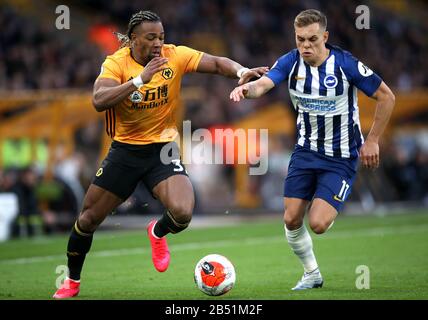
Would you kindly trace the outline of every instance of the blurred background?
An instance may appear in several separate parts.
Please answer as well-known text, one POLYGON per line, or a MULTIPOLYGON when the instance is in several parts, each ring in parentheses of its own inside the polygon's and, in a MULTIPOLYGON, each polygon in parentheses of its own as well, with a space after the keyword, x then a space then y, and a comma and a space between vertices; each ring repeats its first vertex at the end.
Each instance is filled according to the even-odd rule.
MULTIPOLYGON (((318 8, 327 15, 331 43, 348 50, 379 74, 396 94, 396 104, 393 116, 381 142, 381 167, 375 171, 360 169, 352 194, 345 207, 344 214, 389 214, 400 208, 428 208, 428 6, 425 1, 395 0, 372 0, 365 3, 370 8, 370 30, 357 30, 355 23, 358 15, 354 12, 360 1, 275 0, 231 1, 172 0, 152 1, 89 0, 85 1, 14 0, 0 2, 0 131, 0 240, 68 231, 79 213, 84 195, 111 141, 105 131, 105 115, 95 111, 91 103, 92 87, 106 56, 118 49, 118 43, 112 31, 125 32, 131 15, 140 10, 152 10, 161 16, 166 34, 166 43, 185 45, 212 54, 230 57, 247 67, 272 66, 276 59, 294 47, 293 18, 303 9, 318 8), (55 27, 57 5, 66 5, 70 10, 70 28, 60 30, 55 27)), ((266 175, 249 176, 247 165, 204 165, 190 164, 186 166, 195 189, 196 197, 195 217, 267 214, 283 212, 283 183, 291 153, 295 143, 295 115, 284 84, 261 98, 236 104, 229 101, 229 92, 237 85, 235 80, 210 75, 188 74, 183 80, 179 122, 192 120, 192 130, 222 128, 269 129, 269 166, 266 175)), ((102 228, 138 226, 142 216, 161 214, 163 208, 142 186, 103 223, 102 228)), ((362 129, 366 135, 372 123, 375 102, 359 94, 362 129)))

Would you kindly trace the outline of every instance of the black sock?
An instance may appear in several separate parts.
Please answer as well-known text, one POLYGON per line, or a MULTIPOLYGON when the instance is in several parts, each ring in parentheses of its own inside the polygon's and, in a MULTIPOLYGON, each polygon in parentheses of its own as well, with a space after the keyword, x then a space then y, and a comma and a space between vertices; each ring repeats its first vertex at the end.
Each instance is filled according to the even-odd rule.
POLYGON ((187 228, 190 222, 182 223, 177 222, 169 211, 167 210, 158 221, 155 225, 154 229, 154 233, 157 237, 161 238, 169 233, 173 233, 174 234, 182 231, 187 228))
POLYGON ((69 273, 69 278, 73 280, 80 280, 80 276, 86 255, 89 251, 91 246, 93 237, 93 233, 85 232, 80 229, 77 220, 72 229, 69 240, 67 248, 67 252, 69 273))

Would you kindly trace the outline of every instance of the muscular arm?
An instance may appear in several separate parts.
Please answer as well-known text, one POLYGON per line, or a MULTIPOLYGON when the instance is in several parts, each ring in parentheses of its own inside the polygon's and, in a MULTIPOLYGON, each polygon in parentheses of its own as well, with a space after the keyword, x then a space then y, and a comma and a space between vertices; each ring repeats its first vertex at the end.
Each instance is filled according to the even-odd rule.
POLYGON ((372 140, 378 142, 381 135, 385 129, 393 110, 395 102, 395 96, 387 85, 383 81, 380 86, 377 90, 372 97, 377 100, 377 102, 374 120, 370 131, 367 137, 367 140, 372 140))
POLYGON ((110 108, 119 103, 128 97, 131 93, 137 89, 131 80, 123 84, 119 83, 115 80, 107 78, 100 78, 96 80, 94 85, 92 102, 95 108, 99 113, 110 108))
POLYGON ((360 152, 361 159, 363 166, 370 168, 377 168, 379 165, 379 139, 386 127, 393 110, 395 102, 395 96, 387 85, 383 81, 377 91, 371 97, 377 100, 376 109, 373 123, 364 145, 361 147, 360 152))
MULTIPOLYGON (((202 73, 209 73, 222 75, 231 78, 238 78, 237 72, 244 67, 238 63, 228 58, 215 56, 204 53, 200 61, 196 71, 202 73)), ((259 78, 270 69, 267 67, 257 67, 259 68, 248 69, 242 74, 239 83, 240 85, 249 81, 253 78, 259 78)))
POLYGON ((200 61, 196 71, 202 73, 209 73, 222 75, 231 78, 237 78, 237 71, 244 67, 236 62, 228 58, 215 56, 205 53, 204 53, 200 61))
POLYGON ((273 82, 270 78, 264 76, 256 81, 250 82, 235 88, 230 95, 230 99, 238 103, 241 99, 247 98, 252 99, 257 98, 263 95, 270 90, 275 86, 273 82))
MULTIPOLYGON (((107 78, 100 78, 96 80, 94 85, 92 102, 95 108, 99 113, 114 106, 128 97, 131 93, 137 89, 132 80, 130 80, 122 84, 115 80, 107 78)), ((168 59, 160 57, 155 57, 145 67, 140 76, 143 83, 148 83, 152 80, 153 75, 161 70, 168 59)))

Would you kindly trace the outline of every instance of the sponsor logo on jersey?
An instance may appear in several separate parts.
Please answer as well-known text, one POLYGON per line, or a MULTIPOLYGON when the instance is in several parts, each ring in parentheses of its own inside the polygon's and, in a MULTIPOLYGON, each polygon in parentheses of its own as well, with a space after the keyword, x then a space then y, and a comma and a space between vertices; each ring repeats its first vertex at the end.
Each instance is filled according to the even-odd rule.
POLYGON ((371 76, 373 73, 373 72, 370 68, 365 65, 360 61, 358 63, 358 68, 359 72, 362 76, 367 77, 371 76))
POLYGON ((306 111, 319 111, 328 112, 335 111, 336 109, 336 100, 323 100, 310 98, 300 97, 296 96, 296 99, 300 108, 304 109, 306 111))

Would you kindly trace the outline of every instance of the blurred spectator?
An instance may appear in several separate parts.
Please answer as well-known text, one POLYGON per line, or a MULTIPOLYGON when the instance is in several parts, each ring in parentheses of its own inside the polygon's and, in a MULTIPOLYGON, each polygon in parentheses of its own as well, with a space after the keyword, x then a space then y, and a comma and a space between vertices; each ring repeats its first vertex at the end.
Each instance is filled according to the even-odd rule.
POLYGON ((0 242, 9 239, 11 234, 12 225, 18 214, 19 210, 19 201, 17 192, 16 188, 15 179, 13 172, 5 172, 0 169, 0 242))
MULTIPOLYGON (((12 5, 0 3, 0 88, 4 90, 76 88, 91 89, 105 57, 118 47, 113 31, 125 32, 131 15, 140 10, 153 10, 162 17, 166 35, 166 43, 172 43, 231 57, 248 67, 263 65, 271 66, 279 56, 295 47, 293 20, 299 11, 312 7, 322 10, 327 15, 330 41, 350 51, 379 73, 386 82, 398 90, 405 91, 428 86, 428 44, 426 36, 428 27, 423 15, 427 8, 425 3, 408 2, 400 7, 389 6, 384 2, 370 2, 371 17, 369 30, 357 30, 355 26, 357 0, 335 1, 307 0, 302 1, 290 0, 242 0, 226 1, 174 0, 120 1, 88 0, 79 4, 80 12, 73 10, 73 19, 89 22, 80 28, 70 30, 66 35, 39 19, 26 16, 12 5), (82 12, 87 19, 79 19, 82 12)), ((89 185, 98 162, 98 152, 104 123, 84 127, 76 135, 76 154, 62 160, 56 168, 57 178, 53 184, 59 188, 60 193, 49 193, 45 184, 37 188, 38 195, 48 196, 49 206, 41 212, 46 229, 66 228, 69 218, 79 213, 82 189, 89 185)), ((188 102, 185 118, 192 120, 192 129, 209 128, 220 124, 225 126, 277 100, 288 101, 286 90, 278 89, 260 99, 234 104, 229 101, 228 94, 236 81, 215 77, 206 77, 195 74, 183 78, 183 86, 198 87, 199 98, 188 102)), ((383 166, 379 170, 394 184, 395 196, 386 196, 382 199, 419 200, 428 199, 428 148, 422 147, 423 142, 412 150, 399 143, 381 157, 383 166)), ((227 206, 233 204, 233 166, 188 165, 189 172, 194 172, 196 191, 200 190, 200 199, 213 207, 222 201, 227 206)), ((265 208, 280 209, 281 191, 287 163, 288 150, 293 148, 292 143, 274 139, 271 143, 269 171, 265 177, 255 180, 254 191, 260 192, 265 208)), ((3 142, 3 165, 23 167, 30 165, 31 153, 26 140, 3 142)), ((32 187, 35 177, 30 174, 14 186, 12 174, 7 176, 2 188, 15 188, 22 202, 25 197, 22 212, 37 214, 32 187)), ((155 210, 156 204, 146 200, 149 194, 141 188, 119 211, 135 210, 146 213, 146 202, 155 210)), ((40 147, 41 161, 46 163, 46 150, 40 147)), ((33 234, 32 228, 27 226, 27 234, 33 234)), ((368 184, 373 182, 363 179, 368 184)))
POLYGON ((282 211, 284 206, 284 200, 282 190, 284 186, 284 181, 287 174, 289 162, 294 145, 286 136, 272 136, 269 142, 269 155, 268 172, 262 176, 262 180, 260 186, 260 192, 264 207, 273 210, 282 211))
POLYGON ((30 166, 34 164, 39 167, 45 167, 47 162, 48 154, 46 141, 41 140, 33 141, 27 138, 23 138, 21 139, 4 139, 2 142, 0 152, 0 156, 2 160, 3 167, 6 169, 11 168, 17 168, 22 169, 30 166), (34 160, 33 157, 33 151, 34 153, 34 160))
POLYGON ((55 33, 56 29, 50 26, 39 24, 33 19, 20 15, 17 10, 2 3, 0 7, 0 27, 2 31, 0 35, 0 81, 3 90, 40 89, 50 89, 70 87, 92 87, 93 82, 100 69, 100 62, 104 55, 95 45, 88 42, 74 40, 70 37, 64 37, 59 33, 55 33))
POLYGON ((427 202, 428 198, 428 152, 427 152, 420 148, 418 148, 415 155, 415 166, 417 174, 418 175, 417 180, 419 184, 419 188, 417 191, 416 198, 418 199, 422 199, 427 202))
POLYGON ((77 202, 77 206, 79 209, 82 205, 85 192, 82 186, 80 178, 86 161, 85 156, 81 153, 76 152, 72 155, 68 157, 63 157, 57 164, 55 170, 55 175, 60 179, 66 183, 72 191, 77 202))
POLYGON ((385 171, 386 176, 392 184, 396 191, 395 199, 403 201, 418 201, 425 200, 428 196, 428 152, 422 148, 416 143, 414 138, 412 138, 413 143, 403 142, 408 140, 397 141, 388 149, 386 151, 383 157, 383 164, 381 168, 385 171))
POLYGON ((43 223, 43 232, 47 234, 59 231, 69 231, 75 221, 80 209, 76 195, 69 185, 59 177, 55 177, 52 181, 44 181, 39 184, 36 191, 40 203, 43 204, 41 212, 43 223))
POLYGON ((21 170, 17 182, 16 186, 19 202, 19 214, 14 226, 13 235, 17 237, 24 235, 32 237, 36 234, 37 228, 41 226, 40 211, 39 212, 38 202, 35 191, 37 180, 37 175, 30 166, 21 170))
POLYGON ((22 169, 9 169, 5 171, 0 170, 0 240, 4 237, 8 236, 17 237, 32 237, 42 234, 49 234, 53 232, 60 231, 69 230, 74 222, 79 209, 78 204, 78 199, 75 193, 69 185, 58 177, 51 181, 40 181, 35 170, 31 167, 27 167, 22 169), (5 224, 9 224, 10 232, 5 232, 5 224), (15 210, 17 214, 13 214, 15 210))
POLYGON ((87 26, 88 40, 82 34, 64 38, 58 30, 21 15, 14 8, 4 4, 0 5, 0 83, 9 89, 40 88, 91 87, 99 71, 100 65, 105 56, 117 48, 117 42, 112 32, 118 28, 122 33, 126 30, 129 19, 134 12, 141 10, 153 10, 163 18, 167 43, 185 44, 199 49, 230 56, 247 66, 272 65, 275 59, 294 47, 293 19, 298 12, 309 7, 315 7, 325 12, 328 18, 331 41, 352 52, 383 77, 387 83, 404 90, 428 85, 428 74, 423 71, 428 69, 426 35, 428 27, 419 14, 420 9, 409 2, 406 7, 407 12, 396 12, 386 6, 370 5, 371 17, 370 30, 358 30, 355 26, 355 9, 360 3, 355 0, 328 2, 318 0, 308 1, 280 1, 236 0, 232 2, 223 0, 213 1, 184 0, 158 1, 112 1, 88 0, 83 4, 86 14, 91 16, 91 25, 87 26))

